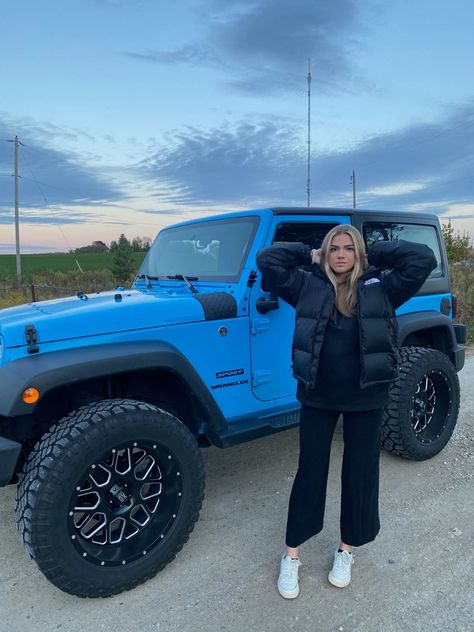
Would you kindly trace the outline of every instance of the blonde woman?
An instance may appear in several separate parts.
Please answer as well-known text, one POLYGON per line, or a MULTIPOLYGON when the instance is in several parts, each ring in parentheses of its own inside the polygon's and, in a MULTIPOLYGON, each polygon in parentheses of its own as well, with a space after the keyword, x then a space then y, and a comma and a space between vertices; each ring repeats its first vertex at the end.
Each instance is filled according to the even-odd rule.
POLYGON ((257 262, 266 285, 296 309, 293 349, 293 373, 297 381, 297 398, 301 403, 299 464, 290 497, 286 533, 286 549, 281 560, 277 587, 283 598, 292 599, 299 595, 299 546, 322 530, 331 443, 338 416, 342 413, 344 444, 340 522, 340 541, 328 579, 335 586, 341 588, 350 584, 354 548, 375 540, 380 527, 378 504, 380 434, 383 407, 387 404, 389 384, 398 376, 398 340, 395 310, 417 292, 437 263, 433 253, 426 245, 402 241, 376 242, 366 253, 363 238, 357 229, 349 225, 337 225, 326 236, 319 251, 299 243, 279 243, 258 253, 257 262), (300 269, 313 263, 311 272, 300 269))

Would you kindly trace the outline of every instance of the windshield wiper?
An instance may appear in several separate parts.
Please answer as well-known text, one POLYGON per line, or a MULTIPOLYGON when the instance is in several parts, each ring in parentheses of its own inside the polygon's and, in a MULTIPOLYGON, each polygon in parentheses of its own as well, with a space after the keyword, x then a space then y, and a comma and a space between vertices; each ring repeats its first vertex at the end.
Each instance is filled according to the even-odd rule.
POLYGON ((137 278, 141 279, 152 280, 159 280, 159 277, 155 276, 151 276, 147 274, 142 274, 137 276, 137 278))
POLYGON ((147 289, 152 289, 152 286, 151 281, 158 281, 160 277, 155 276, 151 276, 145 273, 145 274, 136 275, 138 279, 146 279, 147 283, 146 285, 147 289))
POLYGON ((181 274, 177 274, 173 275, 169 275, 165 278, 175 280, 181 280, 185 282, 193 294, 199 293, 197 289, 189 282, 192 281, 190 280, 195 281, 199 280, 198 277, 187 277, 181 274))

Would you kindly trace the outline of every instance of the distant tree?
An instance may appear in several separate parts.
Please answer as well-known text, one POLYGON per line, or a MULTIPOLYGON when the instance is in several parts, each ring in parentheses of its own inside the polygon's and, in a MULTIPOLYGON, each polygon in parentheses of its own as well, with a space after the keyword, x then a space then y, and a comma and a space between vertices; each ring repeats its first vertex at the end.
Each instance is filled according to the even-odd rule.
POLYGON ((122 233, 119 238, 118 241, 118 247, 121 248, 131 248, 131 246, 130 242, 124 234, 122 233))
POLYGON ((144 252, 148 251, 151 245, 152 241, 151 237, 145 236, 141 237, 137 236, 132 239, 131 245, 132 249, 136 252, 144 252))
POLYGON ((99 240, 94 241, 89 245, 77 248, 74 252, 77 253, 99 253, 108 252, 109 249, 105 243, 99 240))
POLYGON ((131 244, 124 234, 121 234, 117 242, 115 242, 113 250, 112 249, 112 242, 110 249, 114 254, 113 259, 113 265, 112 270, 115 278, 122 283, 129 281, 131 275, 135 268, 135 262, 133 254, 133 249, 131 244))
POLYGON ((97 252, 108 252, 108 247, 103 241, 97 240, 98 241, 93 241, 92 244, 93 247, 96 248, 97 252))
POLYGON ((143 251, 143 242, 142 238, 137 236, 132 239, 131 245, 134 252, 138 252, 143 251))
POLYGON ((469 234, 464 231, 462 235, 459 231, 455 232, 450 220, 448 223, 442 224, 442 231, 448 257, 449 264, 456 263, 468 259, 472 256, 472 252, 469 234))
POLYGON ((149 250, 153 239, 148 236, 135 236, 130 242, 124 234, 121 234, 118 240, 113 240, 110 242, 109 251, 113 253, 120 247, 129 247, 135 252, 145 252, 149 250))

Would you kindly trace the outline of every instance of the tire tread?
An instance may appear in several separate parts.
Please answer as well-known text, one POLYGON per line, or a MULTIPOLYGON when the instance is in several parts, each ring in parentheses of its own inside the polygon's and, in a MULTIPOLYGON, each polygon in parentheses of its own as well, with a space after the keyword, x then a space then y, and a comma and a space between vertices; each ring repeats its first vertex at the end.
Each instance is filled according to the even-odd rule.
POLYGON ((204 472, 198 446, 194 438, 184 425, 169 413, 149 404, 135 400, 117 399, 99 402, 87 405, 70 413, 45 433, 27 458, 17 490, 16 499, 16 518, 18 531, 31 558, 49 580, 63 591, 82 597, 107 597, 133 588, 151 578, 173 560, 189 538, 199 515, 204 495, 204 472), (196 480, 197 486, 201 491, 199 495, 192 499, 192 507, 187 519, 187 527, 173 551, 168 552, 165 557, 144 575, 131 581, 119 581, 97 590, 80 578, 71 579, 66 576, 57 561, 54 549, 47 541, 44 532, 47 528, 47 518, 48 514, 45 510, 49 493, 56 485, 61 485, 61 475, 64 470, 64 463, 70 453, 85 448, 93 441, 94 435, 100 436, 100 429, 105 421, 117 414, 136 413, 137 411, 158 413, 163 417, 169 417, 179 423, 168 423, 166 433, 176 433, 185 450, 189 450, 191 454, 198 454, 200 466, 196 480))

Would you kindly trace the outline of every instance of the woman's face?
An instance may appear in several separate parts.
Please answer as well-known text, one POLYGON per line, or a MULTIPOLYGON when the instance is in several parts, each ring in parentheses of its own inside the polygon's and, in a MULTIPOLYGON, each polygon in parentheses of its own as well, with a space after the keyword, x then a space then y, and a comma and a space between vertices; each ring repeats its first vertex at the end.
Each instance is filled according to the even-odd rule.
POLYGON ((355 247, 351 236, 343 233, 335 236, 331 242, 328 253, 328 262, 331 269, 337 277, 338 276, 343 275, 352 270, 355 264, 355 247))

